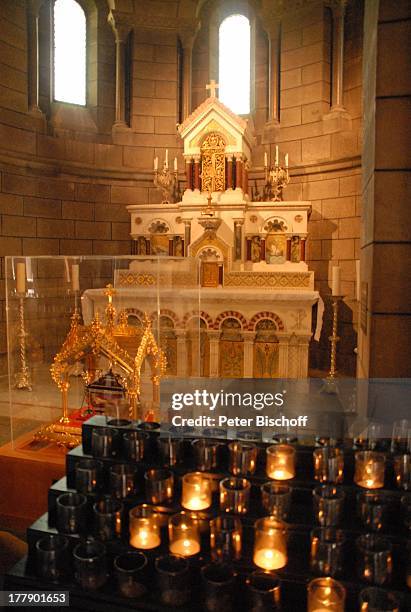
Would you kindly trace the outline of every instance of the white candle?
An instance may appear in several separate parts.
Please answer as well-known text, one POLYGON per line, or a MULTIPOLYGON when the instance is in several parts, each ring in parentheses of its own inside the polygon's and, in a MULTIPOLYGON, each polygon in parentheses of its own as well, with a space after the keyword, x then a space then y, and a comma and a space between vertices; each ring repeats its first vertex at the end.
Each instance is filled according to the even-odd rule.
POLYGON ((174 161, 174 171, 177 172, 178 170, 177 158, 175 156, 174 161))
POLYGON ((168 149, 166 149, 165 158, 165 167, 168 168, 168 149))
POLYGON ((289 156, 287 152, 285 155, 285 167, 288 168, 289 162, 289 156))
POLYGON ((295 476, 294 475, 293 473, 284 468, 278 468, 269 473, 269 477, 275 480, 286 480, 291 479, 295 476))
POLYGON ((279 569, 285 566, 287 562, 286 555, 282 552, 274 549, 268 548, 262 548, 255 551, 253 559, 255 565, 263 569, 268 570, 272 570, 279 569))
POLYGON ((170 552, 173 554, 185 556, 191 556, 196 554, 200 552, 200 545, 198 541, 186 538, 176 540, 172 541, 169 546, 170 552))
POLYGON ((275 165, 278 166, 279 164, 279 149, 277 145, 276 144, 275 160, 275 165))
POLYGON ((359 303, 361 297, 360 284, 361 279, 360 278, 360 260, 356 260, 356 299, 359 303))
POLYGON ((338 266, 333 266, 332 269, 332 295, 335 296, 340 296, 341 294, 341 268, 338 266))
POLYGON ((154 160, 154 170, 157 171, 158 169, 158 157, 155 157, 154 160))
POLYGON ((268 166, 268 161, 267 152, 265 152, 264 155, 264 165, 266 169, 268 166))
POLYGON ((79 265, 74 263, 71 267, 71 274, 72 290, 75 291, 79 291, 80 289, 79 276, 79 265))
POLYGON ((24 262, 21 262, 16 264, 16 287, 17 293, 25 294, 26 290, 26 267, 24 262))

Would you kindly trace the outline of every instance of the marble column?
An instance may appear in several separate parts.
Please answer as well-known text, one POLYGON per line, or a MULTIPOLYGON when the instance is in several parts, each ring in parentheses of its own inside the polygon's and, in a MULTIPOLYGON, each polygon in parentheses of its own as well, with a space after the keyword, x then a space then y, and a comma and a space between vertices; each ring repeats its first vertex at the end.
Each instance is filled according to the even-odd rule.
POLYGON ((244 219, 242 218, 240 219, 234 219, 234 246, 235 244, 234 251, 234 261, 240 262, 242 259, 242 226, 244 223, 244 219))
POLYGON ((248 180, 249 162, 245 161, 243 165, 243 182, 242 187, 244 195, 248 195, 248 180))
POLYGON ((29 112, 36 115, 44 116, 39 106, 39 13, 44 0, 30 0, 27 5, 27 20, 28 42, 28 102, 29 112))
POLYGON ((254 356, 254 342, 256 334, 254 331, 243 331, 244 345, 244 351, 243 374, 244 377, 253 378, 254 356))
POLYGON ((226 189, 232 189, 233 187, 233 156, 230 154, 226 156, 227 170, 226 185, 226 189))
POLYGON ((116 53, 116 79, 115 102, 115 120, 114 127, 127 128, 125 113, 126 106, 125 75, 125 58, 126 50, 125 50, 127 38, 132 28, 127 21, 127 16, 118 13, 118 11, 110 11, 108 19, 113 31, 115 37, 116 53))
POLYGON ((215 378, 219 376, 219 349, 220 335, 220 331, 211 331, 207 331, 209 342, 209 375, 211 378, 215 378))
POLYGON ((345 16, 346 0, 331 0, 330 5, 332 13, 332 78, 331 111, 346 111, 343 105, 343 72, 344 50, 344 22, 345 16))
POLYGON ((191 239, 191 223, 192 219, 183 219, 184 227, 184 256, 188 256, 188 249, 190 245, 191 239))
POLYGON ((242 155, 241 153, 237 153, 235 154, 236 166, 236 173, 235 188, 238 189, 242 189, 242 184, 243 164, 242 155))
POLYGON ((268 124, 272 127, 277 127, 279 124, 279 102, 280 80, 280 51, 281 29, 281 25, 279 20, 276 20, 267 25, 266 30, 269 42, 269 109, 268 124))
POLYGON ((201 159, 200 155, 195 155, 193 156, 194 162, 194 190, 196 190, 200 191, 200 163, 201 159))
POLYGON ((185 161, 185 168, 187 189, 192 191, 193 189, 192 165, 192 159, 186 156, 185 161))
POLYGON ((186 331, 176 331, 177 347, 177 376, 182 377, 187 376, 187 348, 186 331))
POLYGON ((182 117, 183 121, 190 115, 192 104, 192 51, 196 33, 191 30, 184 30, 179 32, 179 36, 183 52, 183 63, 182 86, 182 117))
POLYGON ((300 239, 300 261, 305 262, 306 260, 306 237, 301 236, 300 239))
POLYGON ((291 236, 287 236, 286 241, 286 259, 287 261, 291 261, 291 243, 292 241, 291 236))

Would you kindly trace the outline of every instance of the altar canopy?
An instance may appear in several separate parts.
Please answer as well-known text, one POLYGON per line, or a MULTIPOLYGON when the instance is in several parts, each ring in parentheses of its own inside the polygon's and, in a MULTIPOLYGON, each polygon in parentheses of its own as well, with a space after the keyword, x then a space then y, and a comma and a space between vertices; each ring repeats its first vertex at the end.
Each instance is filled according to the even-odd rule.
MULTIPOLYGON (((186 187, 180 201, 172 203, 130 205, 131 233, 137 255, 173 256, 176 271, 188 259, 196 263, 192 277, 186 274, 179 290, 179 295, 200 283, 201 295, 202 362, 195 368, 185 363, 175 367, 180 373, 224 377, 306 377, 308 370, 308 347, 312 332, 312 308, 320 296, 314 289, 314 274, 306 264, 306 244, 311 203, 307 201, 264 201, 264 192, 255 188, 251 198, 248 175, 252 166, 251 149, 254 136, 246 120, 236 115, 215 97, 216 86, 212 82, 209 87, 211 95, 177 128, 184 142, 186 187)), ((164 301, 162 308, 172 312, 173 326, 180 325, 175 331, 182 334, 188 332, 178 323, 186 319, 182 304, 177 307, 164 301)), ((141 275, 128 276, 128 292, 141 275)), ((125 277, 120 276, 117 280, 120 290, 125 277)))

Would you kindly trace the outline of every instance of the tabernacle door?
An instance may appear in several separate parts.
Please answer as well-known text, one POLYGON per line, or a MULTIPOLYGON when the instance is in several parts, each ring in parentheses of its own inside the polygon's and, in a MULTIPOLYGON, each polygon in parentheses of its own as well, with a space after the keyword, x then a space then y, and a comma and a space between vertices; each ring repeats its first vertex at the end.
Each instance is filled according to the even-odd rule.
POLYGON ((201 267, 201 286, 206 287, 218 287, 219 283, 219 266, 218 262, 202 262, 201 267))

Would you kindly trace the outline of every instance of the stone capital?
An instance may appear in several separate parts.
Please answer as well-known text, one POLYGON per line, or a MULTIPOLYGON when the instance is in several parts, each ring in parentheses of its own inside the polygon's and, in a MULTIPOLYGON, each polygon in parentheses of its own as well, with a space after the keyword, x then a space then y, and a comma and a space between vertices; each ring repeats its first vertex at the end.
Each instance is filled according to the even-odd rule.
POLYGON ((184 50, 192 50, 193 46, 201 25, 199 19, 191 25, 178 28, 178 35, 184 50))
POLYGON ((128 14, 119 12, 120 11, 111 10, 108 16, 108 22, 112 28, 115 36, 116 43, 124 43, 126 40, 133 27, 130 16, 128 14))
POLYGON ((41 8, 44 3, 44 0, 27 0, 27 7, 29 12, 31 16, 38 17, 41 8))

